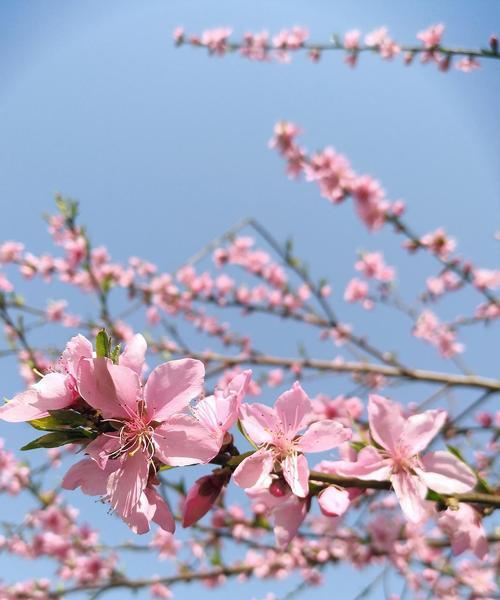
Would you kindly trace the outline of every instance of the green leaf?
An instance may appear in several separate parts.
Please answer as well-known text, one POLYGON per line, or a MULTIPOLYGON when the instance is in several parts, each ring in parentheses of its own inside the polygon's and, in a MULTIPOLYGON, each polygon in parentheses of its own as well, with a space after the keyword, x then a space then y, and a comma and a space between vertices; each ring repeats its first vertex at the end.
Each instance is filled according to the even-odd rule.
POLYGON ((92 425, 92 422, 84 416, 77 412, 69 409, 61 409, 49 411, 49 416, 44 418, 36 419, 28 422, 30 425, 36 429, 46 431, 65 431, 72 428, 81 427, 88 427, 92 425))
POLYGON ((24 451, 41 448, 50 448, 59 447, 63 445, 71 443, 87 441, 89 434, 82 430, 77 431, 62 431, 49 433, 34 440, 21 448, 22 451, 24 451))
POLYGON ((110 358, 110 339, 108 335, 104 329, 99 331, 96 337, 96 353, 97 357, 101 357, 110 358))
POLYGON ((70 409, 60 409, 56 410, 48 410, 50 416, 57 420, 58 423, 62 425, 79 426, 87 426, 92 425, 92 421, 91 421, 86 417, 75 411, 70 409))

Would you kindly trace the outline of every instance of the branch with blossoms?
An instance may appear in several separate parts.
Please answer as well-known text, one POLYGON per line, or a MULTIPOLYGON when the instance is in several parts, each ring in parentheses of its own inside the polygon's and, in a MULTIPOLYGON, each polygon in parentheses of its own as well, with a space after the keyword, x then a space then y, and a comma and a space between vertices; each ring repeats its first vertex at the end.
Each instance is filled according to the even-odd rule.
MULTIPOLYGON (((496 476, 500 415, 490 409, 500 390, 499 378, 471 372, 464 359, 463 328, 482 324, 494 327, 500 314, 500 271, 481 267, 458 254, 456 241, 441 227, 421 235, 413 232, 403 201, 390 201, 378 180, 354 171, 348 159, 329 147, 312 154, 298 143, 299 127, 280 121, 269 144, 284 158, 289 176, 316 183, 321 195, 333 204, 352 203, 356 217, 371 233, 388 226, 402 237, 409 262, 424 252, 434 257, 438 273, 430 273, 418 296, 408 300, 394 265, 378 250, 360 251, 353 262, 353 275, 338 298, 335 290, 342 284, 315 277, 290 240, 280 243, 262 223, 250 218, 231 227, 171 273, 136 255, 123 262, 113 260, 107 248, 93 244, 88 228, 80 224, 77 202, 57 196, 57 214, 46 217, 55 250, 37 256, 16 241, 0 243, 0 314, 6 341, 0 357, 18 366, 24 388, 0 405, 0 419, 33 434, 20 450, 33 455, 33 467, 0 444, 0 492, 31 503, 25 518, 1 520, 0 552, 16 560, 50 559, 55 569, 52 578, 0 583, 0 596, 8 600, 52 600, 87 591, 92 599, 112 591, 148 591, 154 598, 171 598, 171 587, 198 582, 208 587, 222 586, 229 578, 280 580, 296 573, 301 581, 289 594, 322 583, 327 571, 340 563, 381 569, 374 580, 357 597, 367 596, 392 568, 406 589, 432 597, 490 597, 495 590, 494 578, 500 545, 493 515, 500 506, 500 487, 496 476), (371 315, 392 309, 402 313, 415 342, 425 341, 448 365, 435 370, 418 368, 400 351, 386 347, 376 336, 344 321, 345 302, 371 315), (85 495, 98 498, 105 519, 116 515, 137 536, 153 532, 148 542, 107 540, 83 521, 66 501, 77 498, 87 507, 85 495), (53 282, 81 295, 81 304, 55 299, 40 307, 28 300, 31 281, 53 282), (442 298, 473 288, 479 303, 445 322, 436 314, 442 298), (137 579, 127 573, 131 552, 148 556, 146 571, 137 579), (299 328, 304 339, 293 352, 278 328, 299 328), (259 337, 263 320, 274 332, 276 352, 268 352, 269 337, 259 337), (402 404, 403 386, 409 385, 414 403, 402 404)), ((386 29, 371 33, 363 42, 356 31, 325 45, 311 44, 300 27, 274 37, 247 35, 242 43, 231 42, 227 30, 208 31, 198 39, 176 31, 176 42, 206 47, 215 55, 237 50, 250 59, 288 60, 291 52, 309 50, 315 60, 325 50, 342 50, 353 67, 363 51, 389 58, 405 51, 407 62, 416 55, 445 71, 456 57, 463 70, 472 70, 478 58, 499 58, 496 38, 492 37, 489 49, 475 51, 443 47, 441 25, 417 34, 422 45, 404 47, 391 40, 386 29)))
MULTIPOLYGON (((32 524, 3 524, 6 532, 17 532, 4 550, 24 558, 48 555, 60 561, 59 576, 76 584, 53 590, 45 581, 3 586, 8 598, 31 598, 43 592, 51 599, 83 591, 103 593, 115 589, 150 589, 152 594, 166 598, 171 586, 194 581, 220 585, 228 577, 278 576, 291 556, 307 582, 319 583, 324 567, 341 559, 330 551, 318 555, 317 540, 349 546, 353 561, 394 560, 391 549, 381 548, 376 534, 347 523, 350 514, 363 514, 365 505, 374 511, 379 493, 389 493, 382 510, 397 510, 390 497, 398 499, 404 516, 391 544, 413 544, 408 535, 426 536, 425 523, 434 520, 442 537, 425 538, 426 552, 441 554, 450 544, 454 553, 473 550, 487 574, 491 568, 484 558, 498 539, 487 534, 482 523, 500 504, 495 485, 487 481, 488 464, 472 466, 456 446, 424 454, 425 447, 443 431, 447 444, 460 433, 443 410, 403 412, 401 406, 376 393, 369 396, 368 422, 362 419, 363 405, 357 397, 319 397, 311 401, 298 381, 278 397, 274 408, 247 400, 249 395, 261 394, 261 385, 284 385, 284 371, 307 382, 306 372, 347 373, 358 379, 362 389, 387 385, 366 376, 441 384, 447 390, 466 386, 482 390, 486 398, 500 389, 497 380, 468 375, 424 371, 403 366, 394 357, 347 331, 342 342, 365 352, 363 362, 307 358, 283 359, 253 350, 253 343, 237 344, 244 354, 234 356, 190 349, 176 330, 169 328, 176 341, 149 336, 152 353, 190 356, 158 365, 144 382, 147 341, 141 334, 127 333, 119 319, 112 318, 110 295, 125 287, 130 305, 125 312, 145 310, 151 326, 164 326, 173 312, 197 326, 208 323, 207 331, 229 348, 241 337, 195 309, 196 302, 230 309, 231 297, 250 316, 260 310, 283 322, 290 318, 327 332, 342 326, 328 303, 327 283, 316 284, 289 245, 283 249, 259 223, 254 224, 283 262, 275 265, 270 256, 233 231, 209 248, 219 269, 236 266, 278 291, 284 303, 254 304, 263 294, 237 292, 227 276, 220 275, 211 286, 208 274, 196 274, 196 260, 175 275, 186 290, 177 290, 171 276, 158 274, 152 265, 134 258, 137 274, 104 260, 102 249, 92 250, 87 237, 78 254, 73 253, 83 229, 77 226, 75 204, 58 199, 61 216, 49 219, 50 231, 69 259, 37 258, 10 241, 0 248, 1 262, 17 267, 24 276, 58 277, 98 296, 99 318, 87 320, 66 313, 66 304, 52 302, 45 311, 25 304, 13 289, 3 291, 1 314, 13 352, 17 352, 29 387, 0 407, 0 419, 11 422, 26 421, 42 435, 24 446, 25 450, 80 446, 87 457, 72 465, 61 481, 61 487, 99 496, 137 535, 149 531, 152 521, 159 526, 157 537, 172 540, 176 520, 203 537, 201 555, 211 555, 212 568, 179 566, 179 573, 132 580, 116 568, 120 551, 133 551, 133 546, 75 545, 75 525, 67 526, 69 550, 61 552, 50 530, 30 539, 32 524), (95 343, 78 333, 53 364, 29 343, 31 326, 11 313, 34 317, 40 323, 82 327, 95 337, 95 343), (212 465, 212 473, 200 477, 186 490, 171 478, 179 469, 188 470, 194 464, 212 465), (249 519, 241 509, 224 507, 233 484, 245 490, 255 515, 249 519), (256 555, 221 564, 216 559, 225 543, 245 546, 256 555), (337 446, 342 460, 320 460, 311 471, 306 456, 331 450, 337 446), (209 395, 204 395, 204 364, 223 376, 209 395), (244 364, 273 369, 265 379, 234 368, 244 364), (166 495, 171 489, 181 496, 180 513, 172 512, 166 495), (285 277, 285 267, 297 276, 299 288, 285 277), (275 542, 259 541, 274 530, 275 542), (211 525, 197 523, 212 512, 211 525), (111 321, 114 338, 102 327, 111 321), (97 576, 88 579, 89 567, 97 576), (116 344, 126 338, 125 349, 116 344)), ((28 470, 9 453, 7 479, 16 483, 10 494, 26 490, 46 512, 67 515, 57 490, 45 492, 39 482, 28 479, 28 470)), ((362 273, 390 280, 395 274, 378 256, 363 255, 355 267, 362 273)), ((446 589, 466 586, 446 559, 438 572, 446 589)), ((491 418, 480 414, 481 433, 490 434, 493 451, 499 433, 491 418)), ((407 566, 399 571, 414 586, 407 566)), ((429 557, 418 557, 422 569, 429 557)))
POLYGON ((271 35, 266 31, 245 33, 240 41, 231 40, 232 29, 225 27, 207 30, 200 35, 186 33, 180 26, 173 31, 173 38, 177 46, 188 45, 195 48, 206 48, 211 55, 222 56, 229 53, 237 53, 244 58, 256 61, 288 63, 296 53, 305 52, 312 62, 318 62, 326 52, 343 52, 345 63, 354 68, 362 54, 375 54, 388 61, 401 55, 405 65, 411 65, 417 57, 424 64, 435 64, 442 73, 448 71, 456 58, 454 66, 464 72, 471 72, 481 67, 479 59, 499 59, 500 55, 497 35, 491 35, 486 48, 472 49, 444 45, 442 39, 445 28, 443 24, 437 24, 417 33, 418 44, 403 44, 395 41, 390 37, 387 27, 381 27, 367 34, 362 38, 361 32, 356 29, 348 31, 342 36, 335 33, 328 42, 314 42, 309 40, 309 32, 307 28, 297 27, 282 30, 275 35, 271 35))

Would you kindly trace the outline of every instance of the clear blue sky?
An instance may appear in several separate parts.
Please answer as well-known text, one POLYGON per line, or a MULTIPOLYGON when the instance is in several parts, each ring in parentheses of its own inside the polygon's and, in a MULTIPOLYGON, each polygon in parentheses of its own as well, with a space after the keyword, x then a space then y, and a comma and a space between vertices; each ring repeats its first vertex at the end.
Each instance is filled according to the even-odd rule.
MULTIPOLYGON (((450 45, 481 46, 500 24, 500 7, 496 2, 438 1, 375 2, 270 0, 234 2, 227 0, 150 0, 146 3, 128 0, 12 0, 0 6, 0 208, 0 239, 21 239, 37 254, 50 246, 40 215, 51 209, 55 191, 80 199, 82 220, 88 224, 95 244, 106 243, 117 260, 138 254, 172 270, 210 239, 246 215, 258 218, 281 239, 293 234, 297 250, 318 278, 326 275, 339 297, 350 276, 357 248, 382 249, 399 270, 402 290, 408 296, 420 290, 432 263, 423 259, 406 259, 398 249, 400 241, 387 232, 371 236, 360 227, 350 207, 332 208, 312 186, 288 181, 278 158, 266 146, 275 122, 282 118, 298 122, 305 130, 304 141, 310 150, 330 143, 349 156, 356 170, 379 177, 391 198, 403 198, 409 206, 409 217, 417 230, 425 232, 443 224, 458 238, 461 251, 482 266, 497 267, 499 245, 492 236, 500 227, 500 126, 498 110, 500 64, 485 61, 482 70, 469 75, 453 71, 443 76, 435 68, 388 63, 366 56, 355 71, 345 67, 340 56, 325 56, 318 66, 300 57, 287 66, 257 64, 231 57, 210 60, 203 51, 172 48, 171 31, 179 24, 194 32, 220 25, 232 25, 236 33, 304 24, 310 28, 312 39, 325 40, 332 34, 356 27, 365 32, 386 24, 397 40, 412 41, 416 32, 435 22, 446 23, 445 39, 450 45)), ((444 368, 431 348, 411 342, 406 320, 388 322, 389 312, 367 315, 361 309, 341 306, 343 318, 387 348, 398 348, 404 357, 424 367, 444 368)), ((484 335, 468 333, 463 340, 471 346, 466 361, 487 376, 498 372, 498 352, 491 351, 498 338, 494 327, 484 335)), ((343 598, 351 598, 371 577, 342 568, 328 575, 328 585, 316 592, 316 598, 330 598, 333 588, 343 598)), ((298 333, 293 329, 273 336, 262 322, 257 323, 258 344, 286 355, 294 354, 298 333)), ((73 494, 71 500, 101 528, 124 536, 126 530, 90 499, 73 494)), ((20 381, 8 362, 1 362, 2 395, 10 396, 19 389, 20 381)), ((472 296, 464 295, 444 303, 439 312, 445 319, 469 308, 472 296)), ((237 592, 246 599, 270 589, 282 593, 291 583, 248 585, 237 592)), ((60 297, 61 287, 38 287, 32 303, 60 297)), ((0 433, 16 448, 28 432, 0 426, 0 433)), ((239 588, 233 584, 210 595, 227 599, 239 588)), ((177 598, 195 597, 201 590, 195 586, 177 591, 177 598)), ((26 577, 26 567, 13 566, 8 579, 26 577)), ((0 497, 0 510, 10 513, 17 505, 0 497)), ((401 400, 415 400, 414 389, 402 392, 401 400)), ((73 307, 88 313, 91 307, 80 302, 73 307)), ((312 337, 311 347, 328 356, 312 337)), ((8 565, 0 555, 0 572, 8 565)), ((471 400, 465 393, 456 402, 471 400)))

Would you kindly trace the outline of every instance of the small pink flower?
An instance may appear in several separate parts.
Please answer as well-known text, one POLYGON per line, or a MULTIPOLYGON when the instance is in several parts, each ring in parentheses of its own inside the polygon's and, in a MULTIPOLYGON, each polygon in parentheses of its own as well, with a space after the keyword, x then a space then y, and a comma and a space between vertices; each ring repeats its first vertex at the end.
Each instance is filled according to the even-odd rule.
POLYGON ((442 427, 447 417, 446 411, 433 410, 403 418, 400 407, 381 396, 372 394, 369 398, 368 412, 371 437, 380 447, 367 446, 361 450, 355 463, 341 461, 336 463, 337 472, 345 476, 382 481, 390 480, 407 520, 418 522, 426 516, 425 498, 428 488, 442 494, 464 493, 473 488, 476 482, 476 477, 469 467, 450 453, 441 451, 429 453, 422 457, 420 455, 442 427))
POLYGON ((423 42, 424 48, 433 48, 440 45, 441 41, 442 35, 444 31, 444 24, 436 24, 438 25, 433 25, 417 34, 417 39, 423 42))
POLYGON ((278 398, 274 409, 259 403, 244 405, 240 409, 242 426, 251 440, 257 446, 257 451, 242 461, 233 474, 234 481, 241 487, 248 491, 269 487, 272 481, 271 475, 278 465, 293 494, 304 499, 308 494, 309 467, 303 452, 321 452, 336 447, 350 438, 352 433, 350 429, 335 421, 329 420, 318 421, 309 426, 301 436, 298 432, 307 425, 313 409, 311 401, 297 381, 293 387, 278 398))
POLYGON ((449 509, 442 513, 438 518, 438 525, 451 539, 452 554, 456 555, 460 554, 467 550, 471 550, 481 561, 488 552, 488 545, 485 531, 483 527, 479 513, 469 505, 461 502, 458 509, 453 511, 449 509))

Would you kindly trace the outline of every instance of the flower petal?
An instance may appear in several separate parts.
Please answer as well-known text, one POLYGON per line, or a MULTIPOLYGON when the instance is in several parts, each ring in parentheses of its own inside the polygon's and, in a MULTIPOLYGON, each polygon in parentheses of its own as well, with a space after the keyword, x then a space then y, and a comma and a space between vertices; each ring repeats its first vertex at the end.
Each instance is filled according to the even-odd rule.
POLYGON ((201 463, 206 463, 219 453, 221 442, 220 437, 214 435, 191 415, 178 414, 171 417, 155 430, 153 437, 156 447, 156 456, 166 464, 173 466, 180 466, 201 463))
POLYGON ((40 407, 40 401, 38 393, 34 389, 29 389, 24 392, 20 393, 0 407, 0 419, 10 422, 22 422, 42 418, 48 416, 47 410, 43 404, 40 407))
POLYGON ((127 344, 124 352, 120 355, 119 364, 129 368, 136 372, 139 377, 142 376, 147 348, 147 344, 145 338, 140 334, 135 334, 127 344))
POLYGON ((89 443, 85 448, 85 453, 96 462, 100 469, 104 469, 106 466, 110 456, 120 448, 121 444, 120 438, 118 433, 110 433, 108 434, 100 435, 89 443))
POLYGON ((358 454, 356 462, 346 461, 337 461, 331 463, 331 467, 335 470, 337 474, 347 477, 353 477, 364 480, 369 480, 382 481, 389 480, 392 469, 392 461, 383 457, 375 447, 371 446, 365 446, 358 454))
POLYGON ((402 472, 395 474, 390 478, 395 492, 397 496, 402 510, 407 519, 412 522, 417 523, 426 517, 427 513, 425 505, 425 499, 427 492, 427 487, 418 476, 402 471, 402 472))
POLYGON ((75 397, 73 393, 67 386, 67 376, 61 373, 53 372, 46 375, 31 387, 39 394, 40 403, 47 407, 47 410, 55 410, 64 408, 73 403, 75 397))
POLYGON ((419 476, 426 486, 439 493, 449 494, 458 493, 464 493, 472 489, 476 483, 476 477, 471 469, 463 462, 447 451, 430 452, 421 458, 423 469, 415 469, 419 476))
POLYGON ((279 430, 279 424, 276 412, 272 408, 260 403, 253 403, 251 404, 243 404, 240 408, 240 415, 243 428, 252 441, 258 446, 273 442, 274 433, 279 430))
POLYGON ((334 486, 329 486, 318 494, 318 503, 323 514, 330 517, 336 517, 345 513, 349 507, 350 501, 349 492, 344 489, 340 489, 334 486))
POLYGON ((93 496, 96 495, 104 496, 106 493, 106 485, 111 469, 104 470, 100 469, 96 463, 90 459, 84 459, 75 464, 68 470, 63 479, 61 485, 63 489, 73 490, 80 486, 83 493, 93 496))
POLYGON ((107 491, 112 508, 122 517, 128 517, 136 507, 147 484, 149 469, 149 458, 141 448, 132 454, 125 455, 120 467, 109 476, 107 484, 107 491))
POLYGON ((401 442, 410 448, 410 454, 415 455, 425 449, 443 426, 447 417, 447 412, 443 410, 430 410, 422 413, 410 416, 406 421, 402 433, 401 442))
POLYGON ((272 512, 274 516, 275 525, 274 530, 277 546, 283 548, 294 538, 298 531, 307 514, 307 508, 305 500, 292 496, 284 502, 278 505, 272 512))
POLYGON ((276 402, 275 407, 278 418, 281 422, 281 428, 284 433, 292 437, 307 424, 307 418, 313 410, 311 401, 301 386, 299 382, 295 382, 291 389, 280 395, 276 402))
POLYGON ((104 418, 117 418, 128 419, 137 412, 137 402, 140 397, 140 382, 136 373, 126 367, 112 364, 109 359, 102 358, 90 359, 81 359, 78 375, 78 386, 83 399, 90 405, 101 412, 104 418))
POLYGON ((194 359, 181 359, 167 362, 155 368, 149 377, 144 390, 144 397, 149 418, 160 422, 165 420, 170 416, 183 410, 188 406, 190 401, 202 393, 205 370, 202 362, 194 359))
POLYGON ((306 457, 302 454, 293 453, 288 455, 282 462, 283 475, 290 488, 295 495, 304 498, 309 494, 309 469, 306 457))
POLYGON ((162 497, 152 488, 146 488, 145 493, 150 503, 156 507, 156 509, 153 517, 153 521, 158 524, 161 528, 170 533, 174 533, 175 529, 175 520, 168 506, 162 497))
POLYGON ((296 446, 300 450, 304 452, 322 452, 338 446, 348 440, 352 438, 352 430, 337 421, 329 420, 322 420, 314 423, 306 430, 299 440, 296 446))
POLYGON ((270 474, 272 471, 274 463, 274 456, 272 452, 264 449, 261 449, 244 459, 235 470, 232 478, 236 484, 246 490, 250 490, 269 487, 271 481, 270 474))
POLYGON ((65 349, 62 354, 60 361, 65 370, 73 377, 76 379, 78 371, 79 363, 82 358, 93 358, 93 347, 91 342, 87 338, 80 334, 78 334, 70 339, 66 345, 65 349))
POLYGON ((383 396, 372 394, 369 396, 368 411, 370 430, 373 439, 382 447, 394 453, 402 434, 404 428, 405 421, 401 413, 400 407, 383 396))

